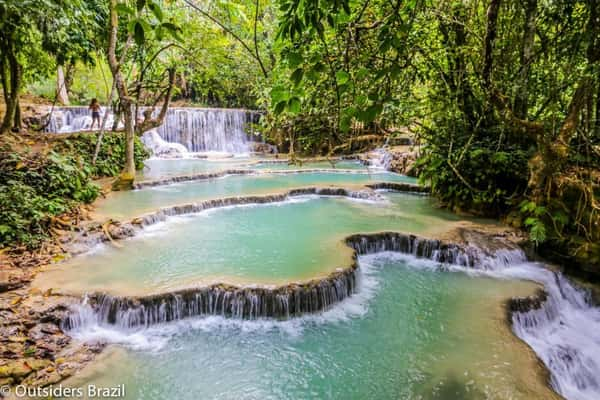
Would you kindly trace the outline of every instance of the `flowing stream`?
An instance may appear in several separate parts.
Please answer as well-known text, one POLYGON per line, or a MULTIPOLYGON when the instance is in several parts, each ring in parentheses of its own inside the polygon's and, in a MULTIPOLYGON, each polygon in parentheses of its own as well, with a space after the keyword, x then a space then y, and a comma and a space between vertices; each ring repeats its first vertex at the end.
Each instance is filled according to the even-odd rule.
MULTIPOLYGON (((86 342, 107 342, 109 346, 99 359, 67 383, 76 386, 125 384, 130 399, 262 398, 559 399, 592 400, 600 397, 600 309, 594 306, 589 294, 545 266, 529 262, 519 249, 489 251, 475 247, 455 247, 409 235, 372 233, 389 231, 436 237, 469 223, 492 225, 492 221, 466 219, 437 208, 433 200, 423 195, 366 189, 378 182, 414 185, 414 179, 377 169, 368 169, 353 161, 321 161, 291 166, 282 160, 239 157, 248 150, 242 111, 173 109, 158 134, 162 149, 184 147, 187 152, 214 151, 235 153, 239 156, 215 159, 150 159, 138 179, 145 183, 137 190, 112 194, 98 202, 95 214, 99 220, 110 218, 126 221, 160 209, 177 210, 154 222, 139 229, 119 247, 100 243, 87 252, 40 273, 33 285, 41 289, 56 288, 69 293, 88 294, 64 326, 74 338, 86 342)), ((85 129, 85 110, 68 109, 50 125, 56 131, 85 129)))

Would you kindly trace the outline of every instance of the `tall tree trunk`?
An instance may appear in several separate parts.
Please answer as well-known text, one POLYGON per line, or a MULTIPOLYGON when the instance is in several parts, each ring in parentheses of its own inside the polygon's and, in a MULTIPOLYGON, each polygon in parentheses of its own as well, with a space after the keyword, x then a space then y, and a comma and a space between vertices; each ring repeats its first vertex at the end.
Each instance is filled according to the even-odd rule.
POLYGON ((125 166, 120 176, 113 185, 113 189, 128 189, 132 187, 135 176, 134 145, 135 142, 134 117, 132 110, 133 103, 128 93, 127 87, 122 73, 120 60, 117 59, 116 51, 118 36, 118 25, 117 0, 110 0, 109 36, 107 54, 108 61, 117 91, 119 97, 119 101, 124 119, 126 139, 125 166))
POLYGON ((597 81, 596 99, 596 103, 595 108, 596 108, 595 115, 594 139, 599 140, 600 140, 600 70, 597 75, 598 76, 597 81))
POLYGON ((493 46, 497 33, 497 21, 501 0, 491 0, 487 9, 486 35, 484 41, 484 63, 482 75, 483 79, 483 83, 486 90, 491 90, 491 84, 493 61, 493 46))
POLYGON ((14 53, 14 49, 11 43, 3 43, 2 50, 2 56, 0 62, 0 71, 6 109, 0 130, 0 134, 10 133, 13 129, 21 129, 21 115, 18 101, 18 97, 22 76, 22 67, 19 63, 14 53))
POLYGON ((526 119, 528 112, 528 95, 529 73, 534 53, 533 48, 535 35, 537 12, 537 0, 525 0, 524 5, 525 9, 524 32, 522 40, 520 60, 521 64, 518 79, 518 84, 514 107, 515 115, 519 118, 526 119))
POLYGON ((126 135, 126 159, 122 177, 133 180, 136 173, 134 155, 135 136, 134 111, 134 106, 130 101, 126 104, 123 104, 122 110, 126 135))
POLYGON ((63 105, 69 105, 69 99, 64 71, 63 66, 58 64, 57 71, 57 101, 63 105))

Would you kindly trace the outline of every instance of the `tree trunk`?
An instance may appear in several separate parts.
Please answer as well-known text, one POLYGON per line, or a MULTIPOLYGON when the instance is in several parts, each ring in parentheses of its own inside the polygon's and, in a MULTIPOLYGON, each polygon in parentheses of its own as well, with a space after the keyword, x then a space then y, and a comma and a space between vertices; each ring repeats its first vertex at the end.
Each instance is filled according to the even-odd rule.
POLYGON ((2 50, 2 58, 0 62, 1 78, 5 103, 6 108, 5 113, 0 130, 0 134, 10 133, 14 128, 21 129, 21 115, 18 100, 18 95, 21 83, 22 75, 22 67, 19 63, 13 51, 14 50, 11 44, 4 43, 2 50))
POLYGON ((490 90, 491 86, 491 78, 493 63, 493 46, 497 33, 497 22, 500 4, 501 0, 491 0, 487 10, 487 15, 486 34, 484 42, 484 63, 482 75, 485 89, 490 90))
POLYGON ((122 176, 125 176, 133 181, 135 174, 135 165, 134 152, 135 136, 134 119, 135 117, 134 112, 134 108, 133 104, 129 103, 123 105, 123 115, 125 128, 126 138, 126 157, 125 166, 123 171, 122 176))
POLYGON ((63 66, 58 64, 57 71, 57 101, 63 105, 69 105, 69 99, 63 66))
POLYGON ((518 84, 514 107, 515 115, 519 118, 526 119, 528 112, 528 95, 529 73, 534 53, 533 48, 535 35, 537 12, 537 0, 524 0, 525 11, 524 32, 522 41, 520 58, 521 66, 518 78, 518 84))
POLYGON ((117 0, 110 0, 109 36, 107 53, 107 57, 119 98, 121 110, 124 120, 126 139, 126 158, 124 168, 120 176, 113 184, 113 189, 117 190, 126 189, 131 189, 135 176, 134 146, 135 140, 133 105, 133 103, 128 93, 127 86, 121 70, 121 62, 117 58, 116 51, 118 36, 118 25, 117 0))

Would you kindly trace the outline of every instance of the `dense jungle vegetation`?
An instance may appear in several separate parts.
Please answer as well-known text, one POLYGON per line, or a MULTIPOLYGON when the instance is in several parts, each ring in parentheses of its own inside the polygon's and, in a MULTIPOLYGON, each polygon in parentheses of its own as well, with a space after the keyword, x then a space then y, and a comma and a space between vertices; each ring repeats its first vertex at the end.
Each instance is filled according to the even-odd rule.
MULTIPOLYGON (((161 123, 164 113, 134 121, 135 108, 148 104, 165 111, 171 101, 192 105, 250 108, 264 110, 261 126, 264 136, 283 151, 299 155, 335 154, 349 150, 351 143, 377 137, 381 143, 403 131, 417 138, 419 175, 443 205, 458 211, 501 218, 527 231, 540 253, 593 276, 600 276, 600 4, 595 0, 441 0, 259 0, 209 1, 187 0, 0 0, 0 67, 4 97, 2 136, 17 135, 24 130, 20 96, 26 92, 55 101, 87 104, 92 97, 117 105, 125 117, 125 143, 104 142, 101 146, 123 146, 122 156, 113 165, 125 166, 124 181, 132 181, 135 170, 134 137, 161 123)), ((8 209, 7 205, 31 203, 40 196, 53 201, 40 186, 32 189, 38 196, 23 195, 22 185, 42 179, 16 169, 22 161, 3 149, 0 238, 3 244, 30 242, 20 226, 38 226, 37 217, 8 209)), ((97 165, 78 169, 77 179, 69 179, 59 198, 88 202, 96 195, 88 177, 114 175, 114 168, 103 170, 97 165)), ((55 163, 71 169, 78 156, 68 151, 35 163, 46 166, 38 174, 53 174, 55 163)), ((50 216, 65 211, 64 203, 40 206, 50 216)), ((24 128, 35 132, 35 124, 24 128)))

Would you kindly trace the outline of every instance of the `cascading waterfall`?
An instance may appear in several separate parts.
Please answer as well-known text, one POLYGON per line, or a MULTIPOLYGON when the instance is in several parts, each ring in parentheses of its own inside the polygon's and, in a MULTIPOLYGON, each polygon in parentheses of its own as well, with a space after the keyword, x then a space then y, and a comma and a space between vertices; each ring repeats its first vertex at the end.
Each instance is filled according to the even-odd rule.
POLYGON ((551 385, 555 391, 568 399, 579 400, 591 400, 600 398, 600 314, 600 308, 593 304, 590 292, 576 287, 560 273, 529 262, 524 252, 517 248, 504 248, 491 251, 472 246, 462 246, 393 233, 382 233, 373 235, 352 235, 347 240, 348 244, 356 250, 358 254, 368 254, 385 251, 401 252, 450 264, 487 271, 491 276, 532 280, 543 285, 544 289, 534 296, 523 299, 514 299, 510 301, 511 318, 513 330, 518 337, 531 346, 550 372, 551 385))
POLYGON ((379 147, 368 154, 368 158, 365 161, 368 166, 379 169, 389 170, 391 166, 392 158, 392 154, 384 147, 379 147))
MULTIPOLYGON (((338 303, 354 293, 357 286, 357 265, 354 261, 349 267, 336 270, 326 277, 318 280, 272 288, 252 287, 248 288, 222 284, 138 297, 117 297, 101 293, 88 294, 84 303, 70 315, 64 323, 66 329, 79 329, 87 324, 106 324, 124 328, 147 326, 202 315, 216 315, 247 319, 263 317, 282 319, 323 311, 338 303)), ((382 233, 367 235, 354 235, 347 238, 346 243, 355 250, 354 260, 357 255, 383 251, 398 251, 410 254, 420 258, 429 258, 440 262, 457 264, 471 267, 482 257, 468 247, 397 233, 382 233)), ((317 192, 313 189, 300 189, 290 194, 297 195, 317 192)), ((331 195, 352 195, 344 191, 324 191, 331 195)), ((279 195, 283 200, 286 195, 279 195)))
POLYGON ((249 151, 247 134, 244 130, 249 117, 246 111, 238 110, 173 108, 168 113, 162 126, 156 130, 164 141, 183 144, 191 152, 214 151, 232 153, 245 153, 249 151))
MULTIPOLYGON (((497 242, 488 246, 457 244, 394 232, 349 235, 344 242, 355 251, 355 257, 382 252, 400 252, 419 258, 430 259, 444 265, 497 277, 532 280, 543 285, 544 289, 530 297, 510 300, 508 310, 515 334, 533 348, 550 372, 552 387, 567 399, 583 400, 600 398, 600 308, 594 306, 589 293, 572 285, 563 275, 527 261, 525 253, 517 247, 499 248, 497 242)), ((358 265, 355 261, 350 267, 337 270, 324 279, 272 288, 238 287, 223 284, 140 297, 116 297, 101 293, 89 294, 62 323, 66 330, 79 330, 101 326, 129 330, 196 316, 213 315, 241 319, 273 318, 281 320, 326 310, 355 293, 359 280, 358 265)))
POLYGON ((600 325, 600 308, 593 305, 589 292, 575 287, 560 273, 538 268, 529 273, 529 278, 544 284, 545 293, 541 302, 535 302, 527 309, 512 314, 513 329, 516 335, 531 346, 549 370, 551 374, 551 385, 559 393, 568 399, 583 400, 600 398, 600 325))
MULTIPOLYGON (((83 106, 79 107, 55 107, 52 111, 47 125, 45 131, 51 133, 65 133, 82 131, 90 129, 92 122, 91 112, 88 108, 83 106)), ((113 124, 113 114, 110 112, 105 126, 107 128, 111 128, 113 124)), ((100 115, 102 119, 106 111, 106 107, 101 107, 100 115)))
POLYGON ((125 297, 116 297, 105 294, 93 294, 86 296, 85 300, 63 323, 65 329, 76 329, 95 324, 109 324, 124 329, 149 326, 196 316, 213 315, 243 319, 268 318, 285 319, 324 310, 338 303, 356 291, 356 265, 343 271, 337 271, 325 279, 273 288, 243 288, 225 285, 216 285, 195 289, 187 289, 175 292, 133 298, 125 297))
MULTIPOLYGON (((145 141, 149 143, 157 142, 153 137, 156 133, 162 141, 184 146, 188 152, 222 152, 239 154, 248 152, 252 134, 247 132, 248 124, 256 121, 258 113, 252 111, 233 109, 221 109, 183 108, 171 107, 168 112, 163 124, 154 131, 147 132, 145 141)), ((92 122, 91 113, 87 107, 58 107, 53 110, 46 132, 62 133, 75 132, 90 129, 92 122)), ((110 113, 105 127, 110 128, 113 123, 113 115, 110 113)), ((101 116, 104 117, 104 107, 101 111, 101 116)))

